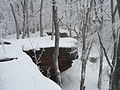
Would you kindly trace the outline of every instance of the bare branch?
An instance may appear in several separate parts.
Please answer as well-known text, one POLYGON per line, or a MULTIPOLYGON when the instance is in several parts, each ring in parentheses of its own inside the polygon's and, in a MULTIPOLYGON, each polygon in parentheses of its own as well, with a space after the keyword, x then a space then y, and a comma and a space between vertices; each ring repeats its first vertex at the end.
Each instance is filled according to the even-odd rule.
POLYGON ((111 69, 113 68, 113 67, 110 62, 110 61, 106 52, 106 50, 102 43, 101 38, 98 32, 97 32, 100 44, 104 52, 107 62, 111 69))

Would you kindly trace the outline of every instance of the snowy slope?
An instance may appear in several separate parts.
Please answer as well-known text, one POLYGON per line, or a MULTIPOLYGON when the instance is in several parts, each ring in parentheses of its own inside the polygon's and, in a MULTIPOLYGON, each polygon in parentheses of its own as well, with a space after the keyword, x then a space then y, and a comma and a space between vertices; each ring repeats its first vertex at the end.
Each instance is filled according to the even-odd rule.
MULTIPOLYGON (((24 39, 15 40, 17 39, 8 39, 6 40, 11 42, 11 45, 3 45, 5 46, 0 45, 0 59, 3 58, 9 57, 14 58, 18 57, 18 59, 13 61, 6 62, 0 63, 0 90, 61 90, 60 87, 50 80, 44 77, 39 71, 37 67, 32 61, 29 56, 22 52, 22 49, 26 50, 33 49, 38 49, 46 47, 53 47, 54 45, 54 40, 50 40, 50 38, 48 35, 47 37, 43 37, 41 38, 37 37, 24 39)), ((81 67, 81 63, 80 58, 79 60, 75 60, 72 67, 68 70, 62 73, 61 74, 63 83, 62 84, 62 90, 79 90, 80 84, 81 67)), ((95 63, 92 63, 88 61, 87 64, 86 74, 86 78, 85 82, 86 88, 85 90, 98 90, 97 85, 98 77, 99 65, 99 61, 95 63)), ((75 39, 69 38, 61 38, 60 41, 60 47, 74 47, 77 45, 77 41, 75 39)), ((108 90, 108 81, 104 81, 109 77, 105 74, 107 73, 103 73, 102 88, 101 90, 108 90)), ((93 51, 92 49, 90 56, 94 57, 98 57, 99 55, 99 53, 94 49, 93 51)), ((104 65, 103 69, 107 68, 106 67, 106 60, 104 60, 104 65)))
MULTIPOLYGON (((17 46, 22 49, 27 50, 34 49, 38 49, 48 47, 54 47, 55 45, 55 40, 51 40, 51 37, 49 36, 45 36, 47 37, 40 37, 42 38, 38 37, 35 37, 23 39, 17 39, 19 40, 15 39, 11 39, 7 40, 9 39, 6 40, 9 41, 13 44, 11 45, 17 46)), ((60 38, 60 43, 59 41, 60 45, 58 46, 63 47, 76 47, 77 43, 77 40, 76 40, 72 38, 60 38)))
MULTIPOLYGON (((81 69, 81 62, 76 60, 77 61, 74 61, 73 65, 70 69, 66 71, 61 74, 63 80, 62 89, 65 90, 80 90, 80 83, 81 69)), ((86 89, 84 90, 98 90, 97 85, 98 71, 97 63, 95 64, 93 64, 89 62, 87 64, 86 79, 85 83, 86 87, 86 89)))
POLYGON ((0 59, 7 57, 16 58, 16 57, 19 59, 14 59, 13 61, 1 62, 0 63, 0 90, 61 90, 61 88, 52 81, 44 77, 39 71, 36 65, 32 62, 31 58, 24 53, 22 52, 21 48, 17 47, 19 46, 12 45, 8 45, 10 46, 4 45, 5 46, 0 45, 0 59))
MULTIPOLYGON (((80 90, 80 85, 81 69, 81 64, 82 66, 80 59, 76 60, 74 60, 72 67, 66 71, 62 73, 61 74, 62 79, 63 83, 62 84, 62 90, 80 90)), ((98 79, 99 69, 99 58, 96 63, 92 63, 89 61, 87 61, 86 72, 85 86, 86 86, 85 90, 99 90, 97 86, 98 79)), ((104 56, 103 68, 102 79, 102 83, 101 90, 108 90, 108 83, 109 85, 108 80, 109 80, 107 75, 106 72, 107 74, 106 70, 107 72, 109 68, 107 65, 107 63, 104 56)), ((90 56, 91 57, 99 57, 99 54, 95 48, 91 51, 90 56)))
MULTIPOLYGON (((16 40, 18 39, 13 39, 1 40, 4 41, 8 41, 12 44, 10 45, 0 45, 0 59, 7 58, 19 58, 17 59, 12 60, 14 61, 1 62, 0 65, 0 90, 61 90, 61 88, 52 81, 44 77, 39 71, 37 67, 32 61, 30 57, 25 54, 22 50, 24 49, 25 50, 34 49, 38 49, 46 47, 54 47, 54 40, 51 40, 51 37, 47 36, 45 37, 41 37, 43 38, 37 37, 35 37, 23 39, 16 40)), ((61 38, 60 41, 60 47, 75 47, 77 43, 77 41, 75 39, 71 38, 61 38)))

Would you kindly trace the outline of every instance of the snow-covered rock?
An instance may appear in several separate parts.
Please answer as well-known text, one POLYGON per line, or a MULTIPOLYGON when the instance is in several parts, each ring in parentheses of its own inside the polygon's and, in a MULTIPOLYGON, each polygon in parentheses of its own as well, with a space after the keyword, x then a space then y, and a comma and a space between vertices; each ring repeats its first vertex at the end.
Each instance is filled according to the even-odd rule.
MULTIPOLYGON (((51 40, 51 37, 50 36, 47 36, 43 37, 39 38, 41 37, 35 37, 23 39, 17 39, 19 40, 15 39, 10 39, 6 41, 10 41, 12 44, 13 45, 16 47, 16 46, 20 48, 25 50, 36 49, 36 50, 41 48, 50 47, 54 47, 55 45, 55 40, 51 40)), ((59 41, 60 45, 58 46, 63 47, 76 47, 77 43, 77 40, 73 38, 60 38, 60 43, 59 41)))
POLYGON ((11 61, 4 62, 0 62, 0 90, 61 90, 61 88, 56 84, 52 81, 43 76, 36 65, 32 62, 31 58, 24 53, 21 48, 18 47, 20 46, 16 46, 12 44, 10 45, 3 45, 5 46, 0 45, 0 59, 7 58, 17 58, 19 59, 15 59, 11 61))

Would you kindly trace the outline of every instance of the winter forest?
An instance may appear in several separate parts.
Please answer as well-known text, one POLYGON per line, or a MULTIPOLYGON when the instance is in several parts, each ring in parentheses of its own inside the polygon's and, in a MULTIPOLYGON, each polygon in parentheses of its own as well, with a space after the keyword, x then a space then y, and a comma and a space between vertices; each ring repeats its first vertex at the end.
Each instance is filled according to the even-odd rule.
POLYGON ((120 90, 120 0, 0 0, 0 90, 120 90))

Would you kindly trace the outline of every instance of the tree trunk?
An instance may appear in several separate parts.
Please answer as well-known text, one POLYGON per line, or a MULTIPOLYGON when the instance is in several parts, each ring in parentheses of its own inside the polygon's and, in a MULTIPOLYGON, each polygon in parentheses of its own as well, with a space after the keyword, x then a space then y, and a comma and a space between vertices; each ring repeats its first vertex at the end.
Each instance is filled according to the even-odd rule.
POLYGON ((39 16, 40 20, 40 37, 43 37, 43 32, 42 19, 42 15, 43 5, 43 1, 45 0, 41 0, 40 9, 40 18, 39 16))
POLYGON ((110 89, 111 90, 120 90, 120 57, 119 59, 120 55, 120 33, 119 36, 116 52, 116 56, 115 63, 113 69, 113 71, 111 75, 112 79, 111 78, 112 86, 110 89))
MULTIPOLYGON (((81 77, 80 86, 80 90, 85 90, 85 84, 84 86, 85 80, 86 68, 86 61, 84 57, 85 57, 85 53, 83 53, 82 60, 81 58, 82 64, 81 77)), ((84 51, 83 50, 83 52, 84 52, 84 51)))
POLYGON ((26 15, 26 34, 28 38, 29 36, 29 27, 28 16, 29 18, 28 13, 28 0, 26 0, 25 9, 26 13, 25 11, 26 15))
POLYGON ((85 52, 86 46, 86 42, 85 35, 86 37, 85 33, 86 29, 85 31, 86 28, 84 28, 83 32, 82 36, 83 34, 83 41, 82 54, 81 59, 82 63, 81 76, 80 86, 80 90, 85 90, 85 84, 84 86, 85 81, 86 67, 86 63, 87 63, 85 59, 85 52))
MULTIPOLYGON (((120 90, 120 33, 119 35, 118 39, 119 38, 116 43, 115 57, 114 61, 113 68, 111 71, 111 79, 110 83, 111 81, 111 86, 109 90, 120 90)), ((120 19, 120 0, 117 0, 118 11, 119 17, 120 19)))
MULTIPOLYGON (((113 7, 114 3, 113 0, 111 0, 111 14, 112 20, 112 24, 113 38, 114 44, 113 53, 113 57, 112 62, 113 68, 114 66, 116 62, 115 59, 116 61, 116 51, 117 47, 116 34, 114 25, 115 21, 115 15, 116 9, 114 12, 114 5, 113 7)), ((109 86, 109 90, 112 90, 113 78, 113 72, 114 72, 112 67, 111 69, 110 75, 109 86)))
POLYGON ((99 71, 98 84, 98 86, 99 90, 101 90, 102 79, 101 81, 102 78, 102 74, 103 64, 103 51, 101 45, 100 48, 100 58, 99 71))
POLYGON ((61 80, 59 67, 58 63, 59 49, 59 37, 60 39, 59 31, 59 27, 57 19, 57 7, 54 5, 56 5, 56 1, 54 0, 52 0, 53 4, 53 14, 54 18, 53 19, 55 27, 55 45, 53 57, 53 62, 55 70, 56 78, 57 81, 56 81, 58 85, 62 86, 61 85, 61 80))
POLYGON ((27 34, 27 37, 29 37, 29 31, 28 18, 28 0, 23 0, 23 2, 20 0, 22 6, 23 12, 23 27, 22 32, 23 30, 22 38, 24 39, 27 34))
POLYGON ((118 11, 119 19, 120 17, 120 0, 117 0, 118 11))
MULTIPOLYGON (((103 62, 103 50, 101 44, 100 45, 100 58, 99 71, 98 84, 98 89, 101 90, 101 85, 102 83, 101 79, 102 81, 102 76, 103 62)), ((101 19, 99 23, 99 32, 101 32, 103 28, 103 15, 101 15, 100 19, 101 19)), ((103 13, 103 4, 102 0, 100 0, 100 12, 103 13)), ((100 41, 100 40, 99 39, 99 41, 100 41)))
MULTIPOLYGON (((84 19, 83 23, 82 32, 82 40, 83 44, 82 49, 82 54, 81 59, 82 63, 81 76, 80 86, 80 90, 85 90, 85 87, 84 83, 85 85, 85 81, 86 67, 87 62, 86 58, 87 60, 86 56, 88 56, 86 52, 87 48, 86 47, 86 42, 87 44, 86 39, 86 31, 88 27, 87 23, 88 24, 89 13, 91 9, 92 5, 92 2, 93 0, 90 1, 90 5, 89 9, 87 9, 84 19)), ((88 5, 88 2, 87 3, 88 5)), ((87 6, 87 8, 88 8, 88 7, 87 6)))
POLYGON ((20 37, 19 28, 18 27, 18 23, 15 13, 14 8, 11 2, 10 4, 13 16, 15 21, 16 27, 16 36, 18 40, 20 37))
POLYGON ((35 26, 34 22, 34 18, 33 14, 34 12, 33 1, 31 0, 30 5, 31 14, 32 22, 32 28, 31 32, 34 33, 35 33, 35 27, 33 26, 35 26))
MULTIPOLYGON (((52 31, 51 40, 53 40, 54 36, 55 27, 53 17, 54 19, 54 14, 53 16, 54 12, 53 11, 54 7, 52 7, 52 31)), ((54 2, 53 3, 54 5, 54 2)))
POLYGON ((22 2, 21 0, 21 3, 23 11, 23 27, 22 31, 23 31, 22 37, 24 40, 25 36, 25 31, 26 25, 25 21, 26 23, 25 14, 25 3, 26 1, 25 0, 22 2))

